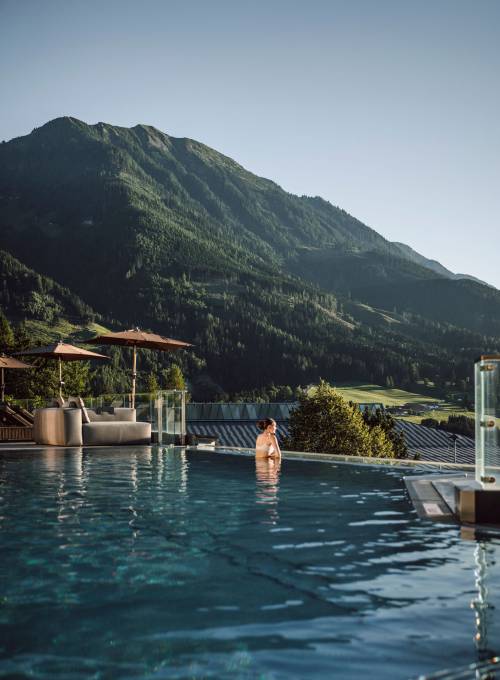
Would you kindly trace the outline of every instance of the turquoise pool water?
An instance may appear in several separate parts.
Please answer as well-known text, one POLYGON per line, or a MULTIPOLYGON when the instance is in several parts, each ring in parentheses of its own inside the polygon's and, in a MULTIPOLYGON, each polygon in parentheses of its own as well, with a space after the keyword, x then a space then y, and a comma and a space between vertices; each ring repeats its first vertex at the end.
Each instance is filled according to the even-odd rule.
POLYGON ((499 596, 499 540, 463 540, 456 526, 419 521, 406 497, 401 470, 284 459, 281 470, 247 457, 199 451, 166 450, 145 448, 0 453, 0 677, 61 679, 154 678, 225 679, 410 678, 479 662, 500 651, 499 596))

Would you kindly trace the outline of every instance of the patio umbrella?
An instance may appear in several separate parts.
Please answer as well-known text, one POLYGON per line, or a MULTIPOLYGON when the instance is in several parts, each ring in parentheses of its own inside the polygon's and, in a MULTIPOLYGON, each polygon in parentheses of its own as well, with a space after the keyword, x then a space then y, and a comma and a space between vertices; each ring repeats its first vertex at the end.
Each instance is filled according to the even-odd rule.
POLYGON ((64 383, 62 379, 62 362, 71 361, 82 361, 94 359, 109 359, 109 357, 90 351, 60 341, 46 346, 36 347, 17 352, 14 354, 19 355, 33 357, 40 357, 50 359, 57 359, 59 366, 59 395, 62 399, 62 390, 64 383))
POLYGON ((131 400, 132 408, 135 408, 136 376, 136 358, 137 348, 152 349, 163 351, 173 351, 184 348, 191 347, 191 344, 152 333, 145 332, 137 328, 130 330, 105 334, 83 341, 88 344, 104 344, 117 345, 131 347, 133 351, 132 383, 131 400))
POLYGON ((25 363, 12 357, 10 357, 2 353, 0 356, 1 381, 0 390, 1 391, 0 398, 0 402, 4 402, 5 392, 5 384, 4 369, 26 369, 31 368, 31 365, 25 363))

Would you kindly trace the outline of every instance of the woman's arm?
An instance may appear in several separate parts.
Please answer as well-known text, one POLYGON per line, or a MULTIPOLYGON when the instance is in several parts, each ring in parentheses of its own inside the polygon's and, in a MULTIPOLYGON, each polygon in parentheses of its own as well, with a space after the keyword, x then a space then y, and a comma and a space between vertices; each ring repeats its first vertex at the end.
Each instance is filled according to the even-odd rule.
POLYGON ((278 455, 281 457, 281 452, 280 448, 276 435, 271 435, 273 445, 278 455))

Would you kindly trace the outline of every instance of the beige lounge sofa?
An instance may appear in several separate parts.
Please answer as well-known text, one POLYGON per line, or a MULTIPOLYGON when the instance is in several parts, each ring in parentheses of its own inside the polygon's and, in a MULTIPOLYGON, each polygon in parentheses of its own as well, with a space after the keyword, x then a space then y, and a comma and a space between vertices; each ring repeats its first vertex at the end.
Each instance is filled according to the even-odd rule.
POLYGON ((112 413, 106 413, 98 414, 91 410, 86 410, 89 422, 83 422, 84 412, 79 408, 44 408, 35 410, 34 423, 34 438, 36 443, 57 446, 98 446, 124 444, 151 444, 151 423, 137 422, 135 409, 123 408, 115 408, 112 413))

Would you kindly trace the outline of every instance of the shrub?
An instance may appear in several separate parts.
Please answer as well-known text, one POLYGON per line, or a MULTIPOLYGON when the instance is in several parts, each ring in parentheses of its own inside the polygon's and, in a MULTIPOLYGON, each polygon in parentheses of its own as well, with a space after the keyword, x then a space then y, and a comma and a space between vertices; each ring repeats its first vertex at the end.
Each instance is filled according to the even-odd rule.
POLYGON ((450 415, 447 421, 441 421, 439 428, 451 433, 462 435, 470 437, 474 437, 475 433, 475 422, 474 418, 471 418, 464 415, 450 415))
POLYGON ((290 415, 290 436, 284 446, 293 450, 355 456, 376 457, 394 457, 394 449, 384 430, 379 425, 369 428, 364 421, 359 409, 342 398, 328 383, 321 381, 316 389, 309 395, 305 393, 299 396, 299 405, 290 415))
POLYGON ((395 428, 396 422, 394 418, 388 413, 380 409, 377 409, 373 412, 366 410, 363 413, 363 418, 366 425, 372 430, 378 427, 382 429, 391 443, 393 448, 395 457, 400 459, 408 457, 408 450, 404 436, 401 432, 397 432, 395 428))

